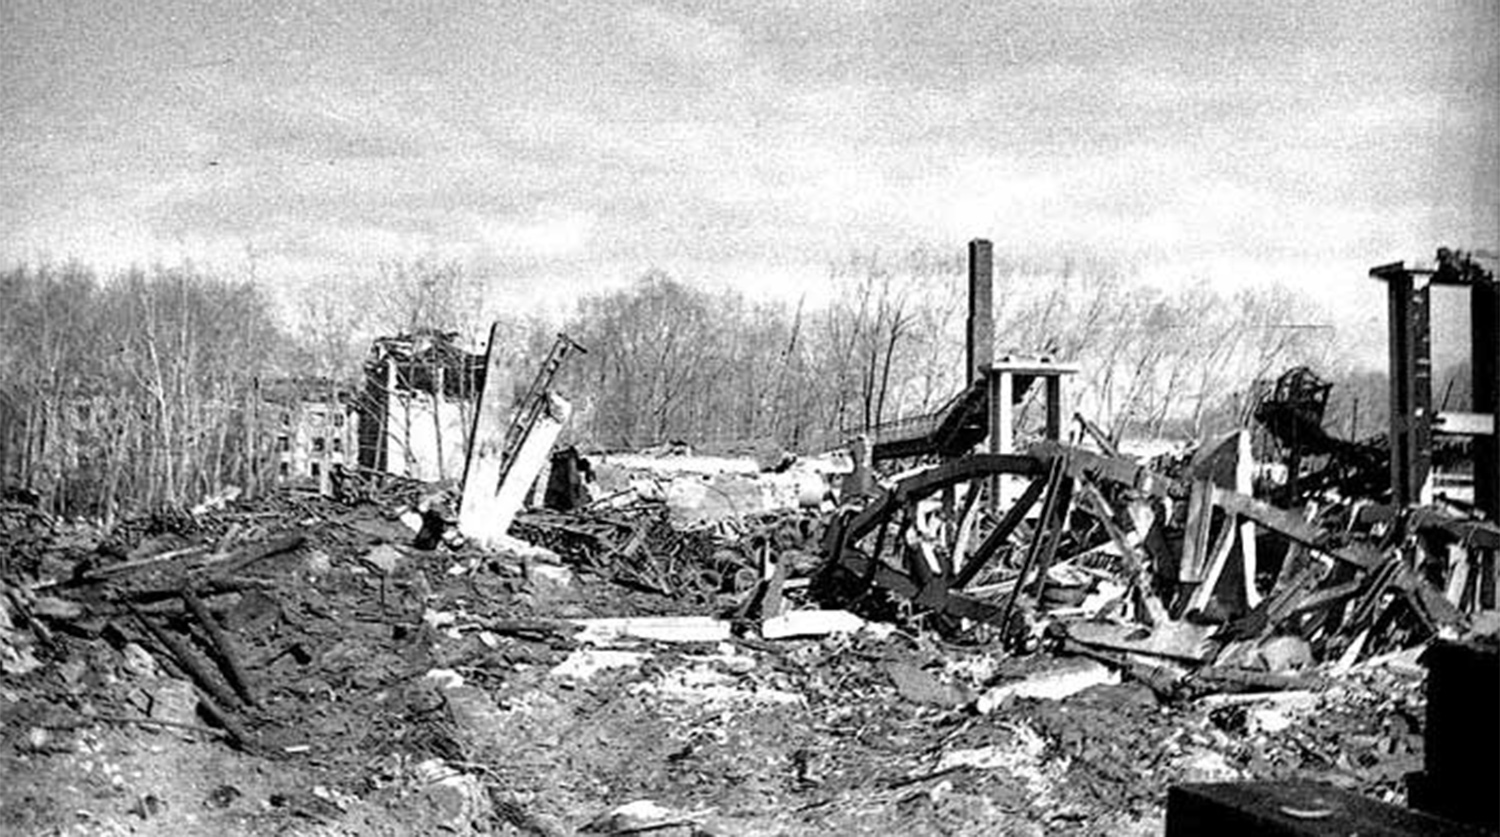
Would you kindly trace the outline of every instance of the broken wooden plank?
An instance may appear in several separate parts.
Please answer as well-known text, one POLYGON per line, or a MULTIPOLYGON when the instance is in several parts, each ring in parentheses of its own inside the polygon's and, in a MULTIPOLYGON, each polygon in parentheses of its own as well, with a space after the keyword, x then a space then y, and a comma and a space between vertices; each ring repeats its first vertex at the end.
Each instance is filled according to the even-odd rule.
POLYGON ((971 582, 984 568, 1023 520, 1026 514, 1041 496, 1046 484, 1045 480, 1034 480, 1008 510, 1002 518, 959 571, 953 583, 954 588, 962 588, 971 582))
POLYGON ((1330 534, 1294 513, 1286 511, 1235 491, 1214 488, 1214 504, 1229 512, 1242 516, 1303 545, 1365 570, 1375 569, 1383 562, 1382 556, 1372 548, 1329 546, 1330 534))
POLYGON ((1074 476, 1085 475, 1133 488, 1141 492, 1164 498, 1186 494, 1186 487, 1179 481, 1154 471, 1126 457, 1109 457, 1079 448, 1048 440, 1036 444, 1028 448, 1028 453, 1043 460, 1050 460, 1067 456, 1069 460, 1069 473, 1074 476))
MULTIPOLYGON (((1007 594, 1000 609, 999 624, 1006 624, 1022 589, 1026 585, 1028 576, 1040 552, 1044 549, 1049 527, 1055 515, 1062 484, 1066 474, 1068 457, 1065 452, 1060 458, 1052 460, 1047 477, 1045 497, 1032 540, 1025 556, 1015 584, 1007 594)), ((1037 597, 1040 602, 1040 590, 1037 597)))
POLYGON ((1079 423, 1085 434, 1094 440, 1098 444, 1105 455, 1111 457, 1117 457, 1121 455, 1117 447, 1107 434, 1092 421, 1080 413, 1074 413, 1074 419, 1079 423))
POLYGON ((1206 569, 1202 579, 1189 598, 1185 610, 1192 611, 1205 612, 1214 595, 1225 568, 1230 558, 1239 535, 1239 530, 1231 515, 1224 522, 1209 554, 1206 569))
POLYGON ((1137 550, 1113 519, 1113 511, 1099 489, 1085 478, 1081 483, 1081 490, 1086 502, 1094 506, 1095 515, 1124 558, 1128 575, 1127 586, 1132 586, 1139 591, 1147 611, 1147 617, 1152 625, 1161 624, 1169 620, 1166 609, 1151 589, 1145 566, 1137 550))
POLYGON ((191 545, 186 547, 166 551, 159 554, 96 569, 87 572, 81 577, 86 581, 98 581, 140 570, 154 567, 181 559, 202 557, 209 551, 205 545, 191 545))
POLYGON ((208 560, 196 571, 201 574, 217 577, 232 576, 263 560, 301 547, 306 541, 305 536, 299 533, 289 533, 242 547, 225 556, 217 556, 208 560))
POLYGON ((1189 678, 1191 687, 1200 692, 1253 692, 1301 690, 1318 691, 1327 686, 1325 682, 1316 677, 1308 675, 1293 675, 1256 671, 1239 668, 1216 666, 1207 666, 1192 673, 1189 678))
MULTIPOLYGON (((872 560, 853 551, 845 553, 839 562, 841 567, 856 577, 908 600, 916 601, 922 595, 922 589, 911 577, 881 561, 872 560)), ((1001 624, 1002 607, 943 589, 933 607, 954 616, 997 625, 1001 624)))
POLYGON ((132 604, 127 602, 127 606, 139 622, 156 641, 173 656, 180 668, 192 678, 208 694, 226 706, 234 706, 238 703, 235 697, 208 668, 186 642, 156 624, 132 604))
POLYGON ((1200 584, 1206 576, 1209 562, 1213 505, 1213 484, 1207 478, 1193 481, 1187 507, 1187 515, 1182 544, 1182 556, 1179 566, 1178 580, 1183 583, 1200 584))
POLYGON ((217 620, 191 588, 185 588, 182 593, 183 601, 202 625, 224 664, 230 684, 245 703, 253 707, 259 704, 241 662, 235 645, 217 620))
POLYGON ((1216 643, 1209 639, 1215 628, 1181 621, 1168 621, 1150 628, 1134 625, 1094 622, 1080 622, 1065 625, 1065 633, 1068 638, 1081 645, 1203 664, 1211 659, 1217 651, 1216 643))
POLYGON ((572 620, 571 624, 580 630, 573 638, 583 644, 608 644, 624 638, 672 643, 714 643, 727 641, 730 637, 730 622, 707 616, 663 616, 656 617, 595 618, 572 620))
POLYGON ((1051 517, 1053 522, 1047 530, 1047 538, 1037 563, 1034 596, 1039 606, 1044 600, 1047 585, 1049 581, 1049 572, 1053 564, 1067 526, 1072 501, 1074 478, 1070 476, 1064 476, 1059 492, 1059 497, 1056 510, 1051 517))
POLYGON ((945 487, 991 475, 1004 474, 1038 477, 1048 473, 1048 463, 1028 455, 983 453, 976 454, 930 467, 903 480, 892 490, 885 493, 854 516, 847 526, 849 540, 857 541, 902 507, 938 491, 945 487))
POLYGON ((1457 544, 1449 544, 1448 549, 1448 577, 1444 592, 1449 601, 1457 607, 1463 608, 1470 572, 1471 557, 1468 551, 1457 544))

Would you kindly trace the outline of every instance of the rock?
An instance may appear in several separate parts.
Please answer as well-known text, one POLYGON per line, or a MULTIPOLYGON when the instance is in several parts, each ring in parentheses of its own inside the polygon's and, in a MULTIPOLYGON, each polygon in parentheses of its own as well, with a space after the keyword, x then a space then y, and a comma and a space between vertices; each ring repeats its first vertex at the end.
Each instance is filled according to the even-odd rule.
POLYGON ((317 549, 309 550, 305 563, 305 568, 308 573, 315 576, 323 575, 330 571, 332 564, 332 559, 326 552, 317 549))
POLYGON ((168 808, 167 802, 154 794, 149 793, 139 797, 128 811, 144 820, 146 820, 165 812, 168 808))
POLYGON ((778 560, 788 566, 788 575, 794 577, 804 577, 813 575, 824 563, 822 557, 798 550, 788 550, 781 553, 778 560))
POLYGON ((22 646, 11 638, 0 635, 0 673, 10 676, 22 676, 41 667, 42 663, 36 658, 30 648, 22 646))
POLYGON ((573 574, 568 568, 549 564, 532 563, 527 565, 525 573, 527 589, 537 599, 543 601, 568 597, 573 594, 574 580, 573 574))
POLYGON ((1239 781, 1244 778, 1240 771, 1228 763, 1224 756, 1216 752, 1205 750, 1197 750, 1185 754, 1176 765, 1181 772, 1180 783, 1198 783, 1231 782, 1239 781))
POLYGON ((84 612, 83 606, 75 602, 48 596, 44 596, 36 599, 31 606, 32 615, 67 621, 75 620, 81 617, 84 612))
POLYGON ((368 563, 385 575, 391 575, 404 557, 393 545, 383 544, 373 549, 363 557, 364 562, 368 563))
POLYGON ((1293 725, 1294 719, 1281 707, 1272 705, 1252 708, 1247 713, 1247 724, 1250 730, 1272 734, 1280 732, 1285 730, 1293 725))
POLYGON ((178 678, 169 678, 161 680, 152 691, 152 702, 150 714, 151 719, 177 724, 197 725, 198 721, 196 715, 198 696, 192 684, 178 678))
POLYGON ((239 789, 229 784, 221 784, 209 792, 205 800, 205 806, 221 809, 227 808, 243 795, 239 789))
POLYGON ((932 674, 913 665, 901 662, 888 662, 882 666, 902 696, 915 703, 952 707, 961 706, 968 702, 970 698, 966 691, 955 684, 942 682, 932 674))
POLYGON ((488 794, 481 783, 474 776, 460 772, 439 759, 435 758, 418 763, 413 771, 424 783, 422 795, 431 817, 442 829, 459 833, 468 833, 472 823, 488 818, 491 803, 488 794))
POLYGON ((1122 682, 1119 673, 1094 660, 1081 658, 1064 658, 1043 671, 1032 674, 1024 679, 1002 684, 985 692, 976 702, 976 708, 982 715, 992 711, 1008 698, 1023 697, 1058 700, 1097 685, 1112 685, 1122 682))
POLYGON ((601 671, 612 668, 636 667, 650 655, 640 652, 583 648, 572 652, 566 659, 551 670, 551 676, 579 680, 588 680, 601 671))
POLYGON ((461 674, 451 669, 441 668, 435 668, 426 672, 423 676, 423 680, 431 683, 440 690, 454 689, 465 685, 465 681, 461 674))
POLYGON ((609 835, 624 835, 649 831, 653 836, 673 834, 672 829, 679 827, 682 835, 692 835, 694 820, 678 812, 648 800, 639 800, 621 806, 596 818, 584 828, 590 832, 609 835))
POLYGON ((1315 663, 1311 648, 1307 641, 1295 636, 1279 636, 1271 638, 1260 644, 1258 656, 1267 671, 1274 673, 1283 673, 1311 667, 1315 663))
POLYGON ((139 644, 130 641, 121 649, 122 667, 131 676, 141 679, 150 679, 156 677, 159 672, 158 665, 154 657, 139 644))

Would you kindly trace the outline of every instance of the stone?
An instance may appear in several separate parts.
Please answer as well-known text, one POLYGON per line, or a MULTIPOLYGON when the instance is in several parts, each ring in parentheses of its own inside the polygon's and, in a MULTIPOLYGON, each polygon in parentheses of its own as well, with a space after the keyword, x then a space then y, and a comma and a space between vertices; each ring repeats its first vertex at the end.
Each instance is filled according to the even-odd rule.
POLYGON ((376 568, 383 574, 388 576, 392 574, 404 557, 393 545, 383 544, 373 549, 363 557, 364 562, 376 568))
POLYGON ((588 680, 600 672, 612 668, 638 667, 649 655, 641 652, 582 648, 573 652, 561 663, 551 670, 551 676, 577 680, 588 680))
POLYGON ((160 681, 152 691, 152 703, 150 715, 152 719, 177 724, 195 725, 199 723, 196 716, 198 697, 192 684, 178 678, 168 678, 160 681))
POLYGON ((1266 670, 1272 673, 1282 673, 1310 668, 1315 663, 1311 648, 1307 641, 1295 636, 1276 636, 1260 644, 1258 655, 1266 670))
POLYGON ((1180 783, 1204 783, 1237 782, 1244 778, 1240 771, 1229 764, 1222 754, 1206 750, 1196 750, 1186 754, 1178 761, 1177 766, 1181 773, 1180 783))
POLYGON ((309 550, 305 563, 306 571, 315 576, 323 575, 330 571, 332 564, 332 558, 325 552, 318 549, 309 550))
POLYGON ((990 689, 978 698, 975 708, 982 714, 988 714, 1008 699, 1022 697, 1052 700, 1059 700, 1097 685, 1113 685, 1122 682, 1119 673, 1094 660, 1079 657, 1059 660, 1057 664, 1019 680, 1005 683, 990 689))
POLYGON ((649 831, 653 835, 671 835, 671 829, 680 829, 682 834, 689 835, 693 832, 693 820, 678 812, 648 800, 638 800, 618 807, 611 811, 598 817, 587 826, 588 831, 610 835, 632 834, 649 831))
POLYGON ((932 674, 911 664, 893 661, 883 664, 883 668, 903 697, 915 703, 952 707, 962 706, 968 702, 970 697, 965 690, 954 684, 943 682, 932 674))
POLYGON ((525 569, 526 585, 530 593, 537 599, 544 601, 572 596, 575 580, 573 574, 567 567, 536 563, 529 563, 525 569))
POLYGON ((120 653, 122 658, 121 665, 125 672, 136 678, 147 679, 156 677, 159 672, 158 665, 154 657, 139 644, 132 642, 125 644, 120 653))

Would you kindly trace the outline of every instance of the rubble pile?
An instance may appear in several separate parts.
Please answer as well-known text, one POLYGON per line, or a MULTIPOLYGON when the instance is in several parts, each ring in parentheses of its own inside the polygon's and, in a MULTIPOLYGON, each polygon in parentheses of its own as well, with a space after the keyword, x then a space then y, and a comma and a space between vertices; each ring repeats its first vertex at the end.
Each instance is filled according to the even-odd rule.
POLYGON ((569 834, 585 828, 689 834, 893 833, 1160 834, 1167 788, 1180 782, 1315 778, 1385 801, 1403 800, 1405 776, 1422 767, 1426 718, 1420 650, 1432 638, 1492 635, 1492 598, 1481 557, 1495 527, 1439 507, 1399 509, 1343 498, 1286 510, 1235 489, 1237 447, 1210 444, 1173 475, 1106 452, 1045 443, 1023 454, 922 465, 834 505, 826 500, 684 522, 661 494, 521 512, 512 528, 516 549, 480 549, 455 529, 453 486, 371 478, 329 498, 284 491, 103 526, 54 521, 17 501, 0 508, 7 559, 0 577, 0 745, 14 788, 0 799, 0 828, 13 833, 114 833, 129 828, 255 834, 311 832, 569 834), (1009 507, 963 502, 964 491, 997 476, 1032 481, 1009 507), (978 521, 962 539, 964 504, 978 521))

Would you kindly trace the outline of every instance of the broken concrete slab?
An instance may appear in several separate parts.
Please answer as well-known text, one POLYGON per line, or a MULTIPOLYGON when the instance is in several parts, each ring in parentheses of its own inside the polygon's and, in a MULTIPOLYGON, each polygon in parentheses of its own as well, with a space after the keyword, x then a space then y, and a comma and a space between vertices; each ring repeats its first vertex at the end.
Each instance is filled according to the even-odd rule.
POLYGON ((362 557, 362 560, 385 575, 391 575, 404 558, 403 554, 395 547, 389 544, 383 544, 376 547, 362 557))
POLYGON ((534 563, 525 567, 526 590, 538 601, 547 601, 568 598, 575 594, 575 577, 570 568, 548 564, 534 563))
POLYGON ((651 681, 635 683, 629 687, 630 694, 647 695, 686 704, 717 706, 756 705, 798 705, 806 703, 805 695, 780 689, 761 686, 738 675, 723 671, 712 662, 698 662, 665 671, 651 681))
POLYGON ((1048 745, 1045 739, 1024 723, 1008 724, 1005 729, 1009 734, 1005 743, 981 747, 948 750, 941 755, 935 769, 940 772, 961 768, 988 770, 1001 769, 1023 775, 1037 773, 1045 756, 1048 745))
POLYGON ((528 562, 538 562, 555 565, 563 565, 563 559, 552 550, 509 535, 492 537, 487 548, 491 551, 499 553, 528 562))
POLYGON ((638 800, 618 807, 597 817, 586 826, 586 831, 609 835, 622 835, 648 833, 656 837, 675 837, 679 834, 690 835, 697 833, 697 815, 686 814, 666 807, 649 800, 638 800))
POLYGON ((1288 690, 1290 691, 1241 694, 1218 694, 1205 696, 1197 701, 1197 705, 1208 711, 1228 706, 1245 706, 1246 730, 1251 733, 1275 734, 1293 726, 1298 719, 1315 711, 1319 705, 1319 694, 1310 690, 1288 690))
POLYGON ((801 610, 789 612, 764 620, 761 626, 761 638, 773 640, 797 637, 812 637, 840 633, 854 633, 869 625, 865 620, 845 610, 801 610))
POLYGON ((1226 758, 1220 753, 1204 749, 1194 749, 1173 760, 1173 767, 1179 771, 1184 783, 1212 783, 1237 782, 1245 778, 1242 771, 1230 764, 1226 758))
POLYGON ((976 711, 986 715, 1010 698, 1033 698, 1049 700, 1059 700, 1097 685, 1112 685, 1121 683, 1120 673, 1094 660, 1078 657, 1074 658, 1061 658, 1047 668, 1023 679, 1002 684, 986 691, 975 702, 976 711))
POLYGON ((503 543, 510 526, 550 456, 551 450, 571 415, 572 404, 555 393, 546 393, 531 425, 514 431, 523 434, 514 453, 502 452, 492 443, 476 454, 477 464, 467 478, 460 512, 459 525, 462 534, 484 548, 494 548, 503 543), (500 461, 506 456, 512 457, 507 461, 500 461))
POLYGON ((573 652, 561 663, 551 669, 550 674, 554 677, 576 680, 589 680, 602 671, 617 668, 635 668, 652 655, 644 652, 587 648, 581 648, 573 652))
POLYGON ((972 698, 967 689, 957 684, 943 681, 933 674, 909 663, 892 661, 883 664, 882 668, 889 677, 899 693, 906 699, 915 703, 951 707, 961 706, 969 702, 972 698))
POLYGON ((573 620, 573 624, 580 626, 583 630, 574 637, 580 643, 601 646, 617 642, 623 639, 647 640, 672 643, 716 643, 730 640, 730 622, 706 616, 663 616, 649 617, 598 618, 573 620))
POLYGON ((1168 621, 1150 628, 1140 626, 1098 622, 1081 622, 1063 626, 1068 638, 1083 645, 1198 663, 1204 663, 1213 658, 1218 649, 1216 644, 1210 638, 1216 628, 1178 621, 1168 621))

